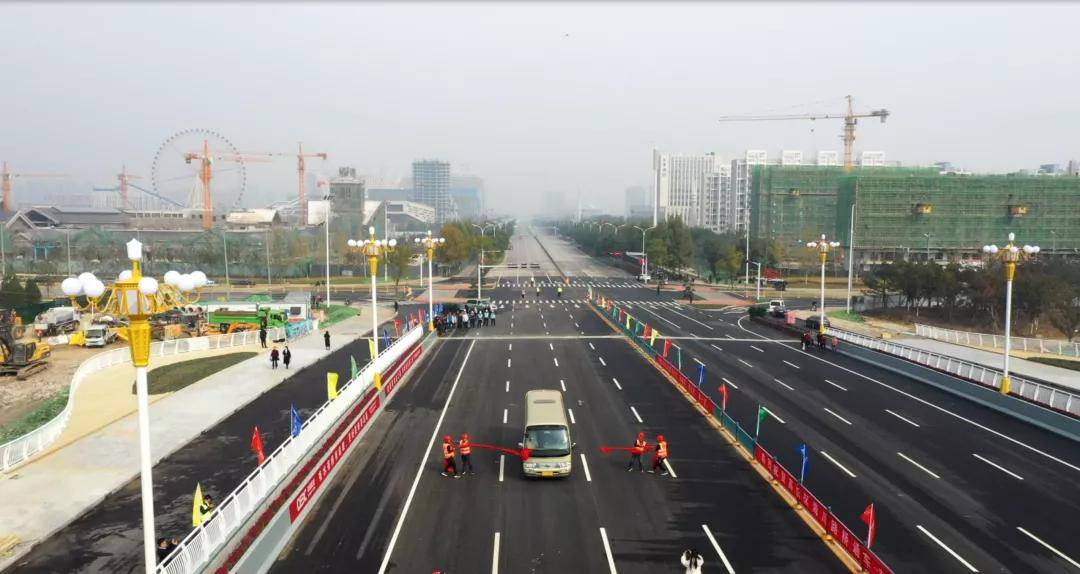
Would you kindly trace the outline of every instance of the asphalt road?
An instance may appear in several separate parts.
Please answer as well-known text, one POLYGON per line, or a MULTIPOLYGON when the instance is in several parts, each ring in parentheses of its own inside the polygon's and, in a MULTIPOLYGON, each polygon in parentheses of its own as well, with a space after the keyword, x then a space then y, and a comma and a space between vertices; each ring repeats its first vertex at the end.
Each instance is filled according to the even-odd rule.
MULTIPOLYGON (((362 365, 368 356, 367 340, 356 340, 295 374, 239 410, 154 466, 155 527, 159 536, 183 538, 191 529, 191 503, 196 483, 220 502, 253 470, 258 461, 250 446, 253 429, 258 426, 264 442, 264 450, 268 455, 289 435, 290 409, 294 404, 301 417, 307 417, 326 400, 325 371, 332 370, 342 373, 350 373, 350 355, 362 365)), ((136 477, 95 507, 35 547, 8 571, 61 573, 82 572, 143 572, 140 482, 136 477)))
POLYGON ((707 571, 725 572, 718 547, 736 571, 805 572, 840 572, 840 563, 752 469, 658 372, 581 301, 585 288, 569 287, 562 301, 537 302, 534 294, 521 301, 517 288, 493 289, 491 298, 508 302, 496 326, 461 332, 442 342, 420 372, 393 401, 349 461, 349 472, 339 477, 276 564, 275 571, 386 572, 501 572, 675 572, 681 551, 697 547, 709 565, 707 571), (469 431, 474 442, 516 447, 524 425, 523 398, 528 389, 564 389, 575 444, 573 475, 563 480, 526 480, 518 459, 478 449, 474 455, 477 474, 458 479, 441 476, 440 437, 469 431), (601 445, 629 446, 638 431, 665 434, 671 444, 671 465, 678 477, 626 471, 626 453, 602 454, 601 445))

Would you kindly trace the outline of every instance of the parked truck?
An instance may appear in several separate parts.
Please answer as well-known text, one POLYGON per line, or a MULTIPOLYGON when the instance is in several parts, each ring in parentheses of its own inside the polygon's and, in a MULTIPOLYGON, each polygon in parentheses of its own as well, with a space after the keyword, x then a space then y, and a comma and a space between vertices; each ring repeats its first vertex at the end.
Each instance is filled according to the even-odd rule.
POLYGON ((220 309, 209 311, 208 322, 212 330, 216 330, 221 333, 229 333, 247 330, 255 330, 263 326, 267 328, 284 327, 288 322, 288 313, 284 310, 262 307, 252 310, 238 310, 220 309))
POLYGON ((75 332, 79 327, 79 323, 78 314, 75 308, 67 306, 49 308, 36 316, 34 323, 34 333, 39 338, 75 332))
POLYGON ((109 324, 103 323, 93 323, 86 328, 84 332, 84 345, 87 347, 104 347, 118 339, 118 330, 109 324))

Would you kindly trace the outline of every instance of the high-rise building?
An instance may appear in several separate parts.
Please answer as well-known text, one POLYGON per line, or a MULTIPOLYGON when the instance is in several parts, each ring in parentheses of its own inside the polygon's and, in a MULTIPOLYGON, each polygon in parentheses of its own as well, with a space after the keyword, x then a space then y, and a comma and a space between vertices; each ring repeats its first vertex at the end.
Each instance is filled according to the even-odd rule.
POLYGON ((886 167, 885 152, 881 151, 863 151, 861 153, 859 163, 860 167, 886 167))
POLYGON ((1080 161, 1074 160, 1069 160, 1067 164, 1066 174, 1070 176, 1080 176, 1080 161))
POLYGON ((413 171, 413 193, 414 201, 426 204, 434 208, 436 213, 436 223, 440 224, 454 219, 455 215, 454 203, 450 194, 450 162, 433 159, 414 161, 412 165, 413 171))
POLYGON ((651 217, 652 213, 652 209, 649 195, 645 188, 640 186, 632 186, 625 189, 625 201, 626 217, 629 219, 647 219, 651 217))
POLYGON ((803 155, 801 150, 783 150, 781 156, 781 166, 793 166, 802 165, 803 161, 803 155))
POLYGON ((732 217, 728 212, 733 208, 731 166, 716 164, 714 172, 704 173, 702 216, 702 222, 701 226, 717 233, 724 233, 734 231, 729 227, 732 217))
POLYGON ((654 204, 653 209, 654 223, 673 217, 680 217, 686 225, 700 227, 704 225, 703 211, 705 174, 717 172, 718 158, 713 152, 703 155, 679 155, 661 154, 654 149, 653 169, 654 173, 654 204))
POLYGON ((459 217, 466 219, 479 219, 484 217, 485 207, 484 190, 484 181, 477 175, 452 175, 450 179, 450 193, 456 207, 459 217))
POLYGON ((336 219, 346 232, 348 237, 352 238, 367 236, 363 231, 363 223, 365 219, 364 204, 366 197, 364 180, 358 177, 355 168, 349 167, 339 167, 337 178, 332 178, 329 182, 329 193, 331 197, 331 218, 336 219))
POLYGON ((840 163, 839 152, 832 150, 817 151, 816 165, 821 166, 837 166, 841 165, 840 163))
POLYGON ((730 169, 731 179, 730 190, 727 201, 727 207, 724 211, 728 220, 723 226, 727 231, 742 235, 747 232, 749 221, 750 197, 753 166, 767 164, 767 153, 763 150, 747 150, 743 159, 732 160, 730 169))

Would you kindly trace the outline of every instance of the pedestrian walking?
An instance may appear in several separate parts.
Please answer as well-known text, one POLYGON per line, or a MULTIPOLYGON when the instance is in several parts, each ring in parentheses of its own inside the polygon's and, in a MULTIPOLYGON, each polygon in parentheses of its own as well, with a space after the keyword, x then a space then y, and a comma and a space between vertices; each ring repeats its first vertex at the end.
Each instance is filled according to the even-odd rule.
POLYGON ((809 331, 805 331, 802 337, 802 350, 806 350, 813 345, 813 335, 809 331))
POLYGON ((270 351, 270 360, 272 369, 276 369, 278 365, 279 359, 280 354, 276 346, 270 351))
POLYGON ((563 293, 563 289, 560 285, 557 290, 558 299, 559 297, 561 300, 563 293))
POLYGON ((166 559, 179 544, 178 540, 175 538, 163 538, 158 538, 157 542, 156 553, 158 562, 160 563, 166 559))
POLYGON ((471 463, 471 442, 468 432, 462 434, 461 439, 459 442, 459 450, 461 458, 461 474, 464 475, 467 473, 472 474, 476 474, 471 463))
POLYGON ((685 574, 702 574, 702 567, 704 563, 703 557, 695 549, 688 549, 681 555, 681 563, 685 568, 685 574))
POLYGON ((635 441, 633 449, 631 451, 631 457, 626 470, 631 472, 635 461, 640 472, 644 472, 642 461, 642 456, 645 451, 645 447, 647 446, 646 435, 644 432, 639 432, 635 441))
POLYGON ((819 348, 822 351, 826 350, 826 338, 825 333, 819 332, 817 336, 817 340, 819 348))
POLYGON ((265 324, 260 326, 258 337, 260 342, 261 348, 267 348, 267 332, 265 324))
POLYGON ((526 297, 526 292, 524 288, 522 288, 521 291, 521 298, 524 300, 526 297))
POLYGON ((331 338, 330 334, 328 330, 325 330, 323 335, 325 347, 326 350, 329 351, 331 347, 331 341, 330 343, 331 338))
POLYGON ((451 436, 447 435, 444 436, 443 453, 443 467, 442 476, 446 476, 451 475, 455 478, 459 478, 455 463, 455 448, 451 436))
POLYGON ((539 285, 536 288, 536 297, 539 298, 541 293, 541 289, 539 285))
POLYGON ((282 354, 282 358, 285 369, 288 369, 291 362, 292 353, 287 344, 283 348, 282 354))
POLYGON ((654 457, 652 467, 648 472, 653 473, 659 468, 662 470, 661 475, 666 476, 669 474, 667 468, 663 466, 664 461, 668 458, 668 443, 663 435, 658 435, 657 438, 656 453, 654 457))
POLYGON ((840 342, 838 338, 834 335, 831 339, 831 343, 832 349, 834 352, 838 350, 840 342))
POLYGON ((496 312, 493 308, 490 312, 491 325, 494 327, 496 324, 496 312))
POLYGON ((399 303, 396 299, 394 302, 394 310, 395 314, 398 312, 399 308, 399 303))

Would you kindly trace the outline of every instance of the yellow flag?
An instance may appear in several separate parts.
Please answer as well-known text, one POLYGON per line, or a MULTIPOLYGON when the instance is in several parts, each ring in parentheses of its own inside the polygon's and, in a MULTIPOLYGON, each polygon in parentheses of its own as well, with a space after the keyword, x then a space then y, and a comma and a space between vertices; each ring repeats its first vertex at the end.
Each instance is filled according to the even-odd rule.
POLYGON ((659 332, 655 328, 651 330, 650 346, 654 346, 655 345, 655 341, 659 335, 659 332))
POLYGON ((201 486, 198 482, 196 488, 194 495, 192 514, 192 519, 193 527, 198 527, 202 522, 204 518, 201 509, 204 501, 201 489, 201 486))
POLYGON ((381 391, 382 387, 382 378, 380 372, 376 371, 374 375, 374 385, 377 389, 377 390, 381 391))
POLYGON ((373 338, 369 340, 369 351, 371 360, 377 359, 377 345, 376 340, 373 338))
POLYGON ((327 372, 327 391, 329 400, 335 400, 338 396, 338 374, 335 372, 327 372))
POLYGON ((628 314, 627 316, 626 321, 626 327, 628 331, 631 327, 631 318, 628 314))

